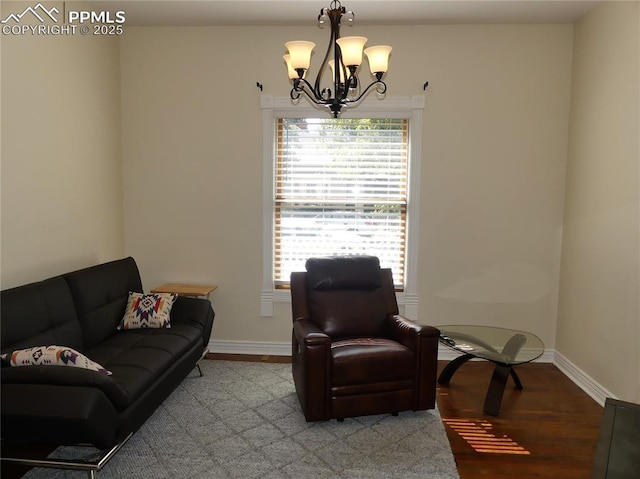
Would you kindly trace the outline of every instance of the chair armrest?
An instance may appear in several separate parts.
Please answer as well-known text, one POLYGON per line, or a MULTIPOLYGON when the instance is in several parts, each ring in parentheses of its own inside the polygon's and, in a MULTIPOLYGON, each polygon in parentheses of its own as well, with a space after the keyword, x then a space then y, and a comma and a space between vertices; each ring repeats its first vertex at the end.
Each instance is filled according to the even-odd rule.
POLYGON ((412 350, 417 356, 417 364, 415 382, 417 386, 415 403, 416 410, 432 409, 435 405, 436 378, 437 372, 438 340, 440 332, 436 327, 419 324, 400 315, 391 315, 386 318, 391 338, 412 350))
POLYGON ((321 331, 309 318, 301 318, 293 322, 293 331, 295 338, 306 346, 315 345, 324 345, 329 346, 331 342, 329 336, 321 331))
POLYGON ((329 336, 325 334, 308 318, 294 320, 292 336, 292 373, 297 392, 306 420, 310 422, 329 419, 330 412, 330 382, 331 340, 329 336))
POLYGON ((435 327, 417 323, 401 315, 390 315, 386 318, 391 337, 396 341, 413 350, 416 350, 418 339, 433 338, 436 342, 439 337, 440 331, 435 327))

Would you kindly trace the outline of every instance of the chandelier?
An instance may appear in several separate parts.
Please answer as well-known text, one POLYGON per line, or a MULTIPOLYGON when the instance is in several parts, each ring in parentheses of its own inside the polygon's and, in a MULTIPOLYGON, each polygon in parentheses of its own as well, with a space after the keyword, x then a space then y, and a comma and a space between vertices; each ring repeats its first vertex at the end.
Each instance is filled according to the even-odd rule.
POLYGON ((385 94, 387 87, 382 79, 388 68, 388 57, 393 47, 383 45, 364 48, 367 38, 358 36, 340 37, 340 27, 343 16, 351 24, 355 18, 353 12, 347 11, 338 0, 333 0, 329 6, 322 9, 318 18, 319 25, 323 25, 328 19, 331 27, 331 39, 313 86, 305 78, 310 65, 311 53, 316 44, 308 41, 292 41, 285 43, 289 53, 283 56, 287 66, 289 78, 294 83, 289 96, 294 100, 298 100, 303 92, 314 104, 328 107, 336 119, 342 108, 357 103, 374 87, 379 94, 385 94), (376 78, 365 89, 361 88, 358 71, 363 59, 363 51, 367 57, 371 73, 376 78), (322 78, 327 66, 331 68, 333 87, 321 87, 322 78))

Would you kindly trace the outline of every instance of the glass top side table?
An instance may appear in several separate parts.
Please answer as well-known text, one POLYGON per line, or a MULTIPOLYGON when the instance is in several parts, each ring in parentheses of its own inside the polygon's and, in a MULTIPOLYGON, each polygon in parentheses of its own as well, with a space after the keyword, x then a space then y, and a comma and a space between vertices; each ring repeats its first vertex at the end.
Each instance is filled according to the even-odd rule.
POLYGON ((489 415, 498 416, 506 383, 509 376, 513 378, 517 389, 522 389, 522 384, 513 367, 517 365, 533 361, 542 355, 544 351, 544 343, 535 335, 528 332, 499 327, 470 325, 442 325, 437 327, 440 331, 440 343, 463 354, 450 362, 443 370, 439 376, 438 383, 442 385, 448 385, 453 375, 461 365, 472 359, 477 358, 488 360, 495 364, 494 370, 484 403, 484 412, 489 415))

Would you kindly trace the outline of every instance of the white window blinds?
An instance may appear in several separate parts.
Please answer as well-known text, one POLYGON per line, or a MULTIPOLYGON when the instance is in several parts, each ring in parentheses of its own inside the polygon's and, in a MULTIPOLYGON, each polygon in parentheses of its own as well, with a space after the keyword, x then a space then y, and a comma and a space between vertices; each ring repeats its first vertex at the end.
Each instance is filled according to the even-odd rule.
POLYGON ((274 280, 277 287, 287 285, 291 271, 304 271, 305 260, 310 257, 352 254, 363 254, 379 256, 382 266, 392 268, 396 287, 402 288, 404 284, 408 167, 408 119, 355 119, 281 118, 277 120, 275 190, 274 280))

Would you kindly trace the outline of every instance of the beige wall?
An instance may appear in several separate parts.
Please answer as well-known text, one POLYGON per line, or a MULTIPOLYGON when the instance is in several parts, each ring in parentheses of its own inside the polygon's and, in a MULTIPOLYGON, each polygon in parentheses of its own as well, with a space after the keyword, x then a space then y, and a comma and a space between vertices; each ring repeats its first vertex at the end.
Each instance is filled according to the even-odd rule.
POLYGON ((640 326, 639 309, 640 291, 639 272, 640 225, 639 190, 640 168, 640 4, 631 1, 602 4, 575 25, 570 142, 568 162, 564 224, 557 350, 612 393, 622 399, 640 401, 640 326))
POLYGON ((4 289, 122 256, 124 252, 122 171, 121 166, 119 44, 117 38, 82 36, 35 36, 27 35, 2 35, 1 56, 2 65, 1 90, 2 99, 1 196, 1 285, 4 289))
MULTIPOLYGON (((446 26, 353 28, 353 34, 368 34, 372 43, 388 42, 394 46, 388 83, 390 96, 420 95, 427 80, 421 188, 418 291, 421 320, 433 324, 455 322, 496 324, 535 331, 545 342, 619 397, 640 400, 640 329, 638 325, 640 233, 639 224, 639 8, 637 3, 607 2, 573 26, 446 26)), ((289 305, 277 303, 274 318, 259 317, 262 264, 262 127, 258 81, 267 95, 289 95, 281 58, 286 39, 309 38, 324 48, 327 34, 314 28, 128 28, 122 38, 1 36, 1 94, 1 283, 2 289, 131 253, 138 260, 146 289, 166 280, 213 282, 221 287, 212 295, 217 314, 214 339, 288 343, 290 327, 289 305)))
MULTIPOLYGON (((549 348, 554 348, 560 239, 570 97, 572 34, 571 25, 531 26, 497 26, 354 27, 353 34, 369 34, 371 44, 387 42, 394 46, 388 80, 389 96, 423 95, 422 84, 427 81, 421 188, 418 291, 420 319, 429 324, 462 323, 496 324, 533 331, 541 336, 549 348)), ((264 94, 288 96, 287 74, 281 59, 287 39, 308 38, 320 45, 311 68, 317 68, 328 32, 309 28, 234 27, 230 28, 128 28, 121 41, 123 146, 126 252, 138 259, 146 290, 165 280, 215 282, 220 288, 212 295, 217 314, 214 339, 285 342, 290 340, 290 310, 287 304, 277 304, 273 318, 259 317, 262 264, 262 124, 258 81, 264 85, 264 94)))

